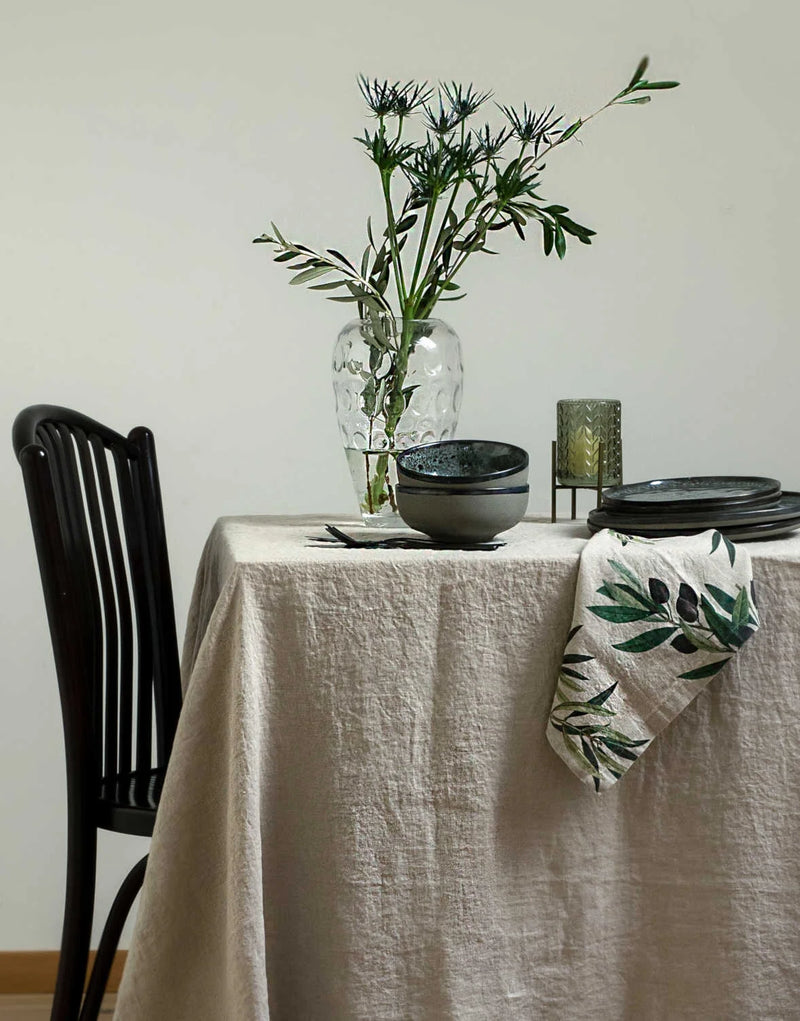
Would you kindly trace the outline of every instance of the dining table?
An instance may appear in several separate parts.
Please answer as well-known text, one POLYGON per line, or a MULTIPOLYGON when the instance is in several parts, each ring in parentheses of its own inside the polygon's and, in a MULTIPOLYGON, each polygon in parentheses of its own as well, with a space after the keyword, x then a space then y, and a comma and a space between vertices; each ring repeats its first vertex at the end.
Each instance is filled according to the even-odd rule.
POLYGON ((184 702, 154 830, 149 861, 114 1016, 120 1021, 604 1021, 783 1021, 800 1017, 800 534, 748 544, 763 625, 759 631, 648 748, 618 783, 599 793, 577 779, 548 744, 546 727, 572 615, 579 560, 590 536, 584 523, 524 519, 493 550, 351 548, 320 541, 332 516, 272 517, 224 517, 214 525, 200 560, 186 628, 182 666, 184 702))

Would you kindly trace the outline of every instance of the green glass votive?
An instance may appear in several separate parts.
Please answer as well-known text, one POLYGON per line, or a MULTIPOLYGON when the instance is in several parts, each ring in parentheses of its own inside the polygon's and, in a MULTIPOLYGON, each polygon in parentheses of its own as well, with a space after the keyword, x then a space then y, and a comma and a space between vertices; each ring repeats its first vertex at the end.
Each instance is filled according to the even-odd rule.
POLYGON ((556 473, 560 485, 571 487, 597 487, 600 464, 600 446, 602 442, 602 486, 620 485, 622 481, 621 401, 608 399, 568 399, 557 401, 557 442, 556 473))

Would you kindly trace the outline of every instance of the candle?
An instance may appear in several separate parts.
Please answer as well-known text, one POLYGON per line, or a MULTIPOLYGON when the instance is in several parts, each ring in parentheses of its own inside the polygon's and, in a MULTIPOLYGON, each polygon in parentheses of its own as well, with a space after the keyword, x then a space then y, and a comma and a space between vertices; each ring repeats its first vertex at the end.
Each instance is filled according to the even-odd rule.
POLYGON ((584 478, 589 482, 596 482, 598 471, 598 440, 589 426, 585 425, 572 432, 569 438, 567 456, 567 472, 570 476, 584 478))

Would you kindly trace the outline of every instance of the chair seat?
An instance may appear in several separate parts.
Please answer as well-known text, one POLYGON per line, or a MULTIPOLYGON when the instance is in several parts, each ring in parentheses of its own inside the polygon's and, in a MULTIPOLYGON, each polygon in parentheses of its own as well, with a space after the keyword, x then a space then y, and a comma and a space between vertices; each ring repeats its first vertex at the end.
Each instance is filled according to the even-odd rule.
POLYGON ((136 771, 104 778, 102 782, 98 806, 98 825, 105 829, 136 835, 151 836, 164 779, 165 769, 156 768, 148 771, 136 771))

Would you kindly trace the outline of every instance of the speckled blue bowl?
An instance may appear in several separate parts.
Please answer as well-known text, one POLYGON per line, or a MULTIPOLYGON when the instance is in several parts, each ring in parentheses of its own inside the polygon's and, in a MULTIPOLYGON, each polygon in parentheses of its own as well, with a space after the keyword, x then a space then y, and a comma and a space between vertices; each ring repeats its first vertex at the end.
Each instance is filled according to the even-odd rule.
POLYGON ((403 486, 426 487, 436 488, 441 487, 479 489, 527 485, 529 461, 528 452, 517 446, 500 441, 455 439, 421 445, 405 450, 397 456, 398 483, 403 486))

